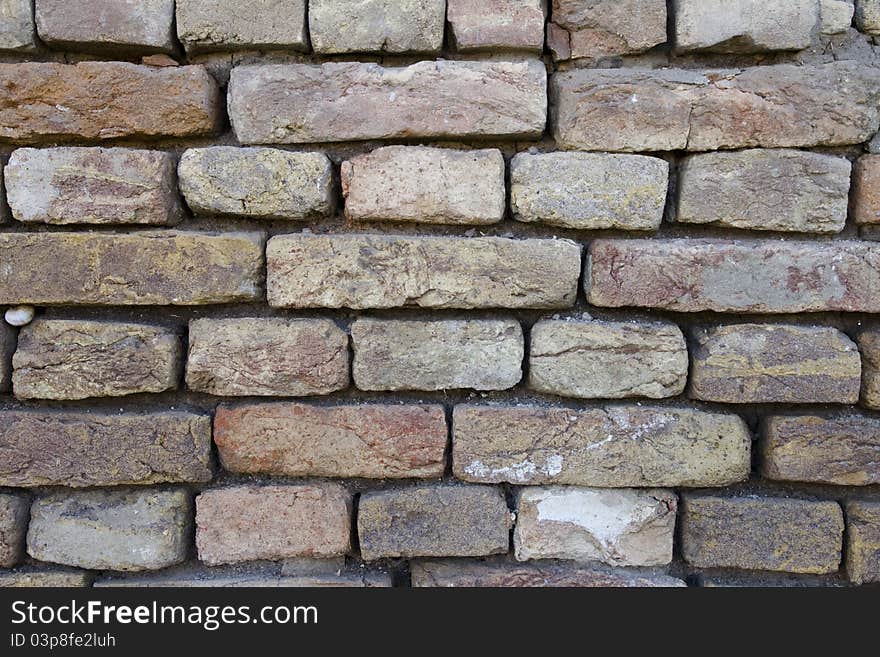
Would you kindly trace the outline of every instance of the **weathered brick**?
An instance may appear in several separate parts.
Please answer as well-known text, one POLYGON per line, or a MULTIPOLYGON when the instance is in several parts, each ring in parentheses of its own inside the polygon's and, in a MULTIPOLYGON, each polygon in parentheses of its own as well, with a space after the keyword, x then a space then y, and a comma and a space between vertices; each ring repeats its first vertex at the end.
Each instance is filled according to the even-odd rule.
POLYGON ((85 571, 62 568, 42 569, 27 568, 13 571, 0 572, 0 588, 35 588, 50 587, 59 588, 88 587, 91 583, 91 575, 85 571))
POLYGON ((467 151, 413 146, 387 146, 344 162, 341 170, 342 190, 346 199, 345 216, 354 221, 374 221, 378 220, 450 224, 491 224, 503 220, 506 204, 505 163, 501 152, 496 149, 467 151))
POLYGON ((556 142, 562 148, 571 150, 624 151, 656 151, 677 150, 708 151, 718 149, 828 146, 862 143, 871 137, 880 123, 880 71, 851 61, 840 61, 815 66, 775 65, 736 70, 704 71, 625 69, 581 69, 554 74, 551 81, 551 121, 556 142))
POLYGON ((450 40, 457 51, 462 52, 509 50, 525 50, 542 52, 544 43, 544 28, 546 8, 546 0, 447 0, 446 15, 450 30, 450 40))
POLYGON ((302 308, 312 307, 365 309, 416 306, 426 308, 558 308, 571 306, 575 299, 581 265, 580 246, 568 240, 544 239, 519 240, 491 237, 468 238, 446 237, 414 237, 383 235, 334 235, 290 234, 272 237, 266 246, 268 299, 271 306, 302 308))
POLYGON ((750 435, 744 422, 736 415, 664 407, 620 406, 581 410, 528 405, 505 406, 456 405, 453 415, 453 471, 458 479, 485 483, 558 484, 609 487, 696 486, 720 486, 747 479, 750 469, 750 435))
POLYGON ((0 411, 0 485, 23 487, 58 485, 73 487, 106 486, 125 484, 155 484, 169 482, 207 482, 212 477, 211 422, 210 417, 179 411, 165 411, 142 414, 114 415, 96 412, 25 409, 0 411))
MULTIPOLYGON (((542 62, 532 60, 520 62, 427 61, 400 68, 385 68, 375 64, 334 62, 320 65, 266 65, 238 66, 232 70, 229 88, 229 113, 236 136, 243 143, 303 143, 357 140, 429 137, 537 137, 543 132, 546 121, 546 71, 542 62), (358 94, 349 93, 353 85, 357 87, 358 94)), ((0 111, 0 136, 3 115, 0 111)))
POLYGON ((861 376, 861 364, 857 347, 845 334, 833 328, 750 324, 739 324, 696 331, 693 350, 690 395, 694 399, 732 403, 854 403, 858 401, 861 376))
POLYGON ((880 154, 868 154, 861 157, 857 160, 853 169, 853 201, 852 208, 855 221, 860 224, 880 224, 880 154))
POLYGON ((196 544, 200 560, 210 565, 214 565, 264 559, 275 560, 296 556, 327 557, 346 553, 350 548, 351 496, 343 487, 335 484, 313 485, 240 486, 204 491, 196 499, 196 544))
POLYGON ((312 46, 316 53, 327 54, 361 52, 417 53, 436 53, 440 51, 443 41, 446 6, 445 0, 361 0, 354 2, 347 0, 309 0, 309 29, 312 46))
POLYGON ((536 222, 576 229, 595 229, 616 228, 630 230, 656 230, 662 221, 668 185, 669 165, 664 159, 635 155, 625 155, 557 152, 540 154, 520 153, 513 158, 510 169, 511 185, 511 207, 514 219, 525 222, 536 222))
POLYGON ((852 26, 855 8, 852 0, 820 0, 819 4, 820 20, 820 32, 824 35, 833 35, 847 32, 852 26))
POLYGON ((369 561, 384 557, 447 556, 478 556, 508 552, 509 532, 512 520, 501 489, 488 486, 469 486, 439 484, 416 486, 395 490, 373 491, 361 494, 357 523, 362 559, 369 561))
POLYGON ((880 35, 880 0, 855 0, 855 23, 859 30, 866 33, 874 35, 880 35))
POLYGON ((438 390, 464 388, 480 390, 503 390, 515 386, 521 379, 524 349, 522 328, 516 320, 464 320, 402 321, 369 319, 358 319, 351 327, 354 354, 353 375, 356 386, 363 390, 438 390))
POLYGON ((24 546, 29 514, 30 500, 26 495, 18 494, 0 494, 0 567, 9 568, 16 565, 21 559, 24 553, 24 546))
POLYGON ((12 361, 13 353, 16 347, 16 335, 14 329, 4 322, 0 322, 0 392, 4 392, 9 390, 11 385, 12 367, 12 361))
POLYGON ((862 356, 862 373, 861 404, 867 408, 880 409, 880 331, 872 329, 861 332, 858 337, 858 346, 862 356))
POLYGON ((675 494, 667 490, 601 489, 564 487, 522 488, 517 495, 517 519, 513 539, 516 558, 521 561, 533 559, 570 559, 582 561, 597 560, 611 565, 632 566, 662 565, 671 562, 677 503, 675 494))
POLYGON ((264 236, 260 233, 231 233, 217 234, 181 231, 158 231, 121 234, 80 232, 26 233, 8 233, 0 235, 0 262, 8 263, 0 269, 0 304, 145 305, 194 305, 253 300, 262 295, 264 236))
POLYGON ((719 312, 788 313, 821 311, 880 312, 880 297, 875 293, 880 287, 880 249, 872 243, 859 241, 811 242, 692 239, 648 240, 617 240, 599 239, 591 242, 586 287, 591 305, 612 307, 650 307, 685 312, 710 310, 719 312))
POLYGON ((33 0, 0 0, 0 50, 25 51, 35 50, 36 46, 33 10, 33 0))
POLYGON ((16 397, 24 399, 83 399, 91 397, 112 397, 140 393, 156 393, 176 388, 182 353, 180 339, 172 329, 140 324, 78 320, 61 320, 37 319, 20 330, 17 349, 13 358, 13 387, 16 397))
POLYGON ((683 556, 688 563, 698 567, 723 567, 819 574, 835 572, 839 568, 844 525, 842 512, 838 503, 782 498, 739 497, 726 498, 701 494, 685 494, 682 501, 680 520, 683 556))
POLYGON ((180 188, 190 209, 197 215, 233 215, 265 219, 306 219, 328 215, 334 210, 334 185, 332 164, 324 153, 299 153, 267 148, 242 148, 218 146, 188 150, 182 155, 178 169, 180 188))
POLYGON ((880 420, 868 416, 850 415, 827 417, 808 415, 795 417, 773 416, 764 419, 762 447, 762 475, 770 479, 822 483, 849 486, 860 486, 880 483, 880 460, 876 457, 880 450, 880 420))
POLYGON ((580 398, 619 398, 641 396, 660 398, 678 395, 684 391, 688 373, 688 352, 682 331, 675 325, 662 323, 640 323, 558 320, 544 320, 535 324, 531 331, 529 362, 529 386, 542 392, 580 398))
POLYGON ((326 394, 347 387, 349 383, 349 364, 348 335, 330 320, 314 319, 246 318, 226 318, 222 319, 197 319, 190 322, 186 382, 189 389, 216 395, 301 396, 326 394))
POLYGON ((110 2, 103 0, 80 0, 73 2, 66 0, 35 0, 35 16, 37 31, 41 40, 52 48, 91 52, 118 52, 127 54, 161 52, 172 53, 175 47, 173 22, 174 18, 174 0, 125 0, 110 2))
POLYGON ((102 490, 53 492, 40 496, 32 505, 27 540, 28 552, 34 559, 89 569, 131 571, 161 569, 181 562, 187 558, 191 525, 191 499, 188 492, 178 489, 166 490, 102 490))
POLYGON ((678 51, 701 50, 729 53, 748 53, 779 50, 802 50, 811 44, 813 31, 819 20, 819 3, 815 0, 674 0, 675 34, 675 46, 678 51))
POLYGON ((391 587, 391 576, 386 573, 361 569, 350 570, 335 568, 331 571, 303 573, 278 573, 276 568, 245 568, 239 566, 227 567, 183 566, 168 571, 146 574, 108 577, 100 579, 94 583, 95 588, 124 587, 219 588, 258 587, 264 588, 289 587, 391 587))
POLYGON ((874 502, 852 500, 846 503, 847 540, 847 551, 846 568, 848 579, 857 584, 880 582, 880 503, 874 502))
POLYGON ((258 50, 277 49, 308 50, 305 12, 306 0, 262 0, 253 3, 233 2, 226 0, 176 0, 177 35, 188 52, 249 49, 258 50))
POLYGON ((297 477, 438 478, 443 474, 448 431, 442 406, 356 404, 340 406, 316 406, 293 403, 273 403, 232 407, 220 406, 215 413, 214 437, 222 464, 227 471, 249 474, 266 474, 297 477))
POLYGON ((150 67, 121 62, 83 62, 74 64, 32 63, 0 64, 0 139, 16 142, 57 141, 74 139, 103 140, 127 137, 132 138, 177 137, 208 135, 216 132, 220 126, 222 114, 217 84, 202 66, 150 67))
POLYGON ((847 215, 850 181, 851 163, 845 158, 795 150, 756 149, 727 153, 712 153, 689 156, 683 160, 679 170, 676 220, 683 223, 710 224, 743 229, 829 233, 840 232, 844 227, 847 215))

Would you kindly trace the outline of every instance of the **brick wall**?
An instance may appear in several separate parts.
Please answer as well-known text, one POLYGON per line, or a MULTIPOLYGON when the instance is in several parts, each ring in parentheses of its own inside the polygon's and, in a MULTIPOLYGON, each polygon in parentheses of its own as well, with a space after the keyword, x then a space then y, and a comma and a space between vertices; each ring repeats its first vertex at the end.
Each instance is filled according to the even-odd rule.
POLYGON ((880 0, 386 0, 142 1, 0 0, 0 142, 5 196, 0 211, 0 464, 0 585, 199 585, 498 586, 862 585, 880 581, 880 398, 880 86, 880 0))

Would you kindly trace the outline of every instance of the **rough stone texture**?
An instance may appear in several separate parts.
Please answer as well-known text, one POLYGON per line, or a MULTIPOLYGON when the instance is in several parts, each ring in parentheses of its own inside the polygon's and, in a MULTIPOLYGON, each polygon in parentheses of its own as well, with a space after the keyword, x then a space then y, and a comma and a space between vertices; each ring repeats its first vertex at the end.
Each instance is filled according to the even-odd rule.
POLYGON ((819 4, 820 18, 820 33, 827 35, 833 35, 843 33, 849 30, 853 22, 855 8, 852 0, 820 0, 819 4))
POLYGON ((414 237, 383 235, 331 235, 291 234, 273 237, 267 244, 267 293, 270 306, 302 308, 310 307, 363 309, 414 306, 425 308, 559 308, 574 304, 581 265, 580 246, 568 240, 542 239, 519 240, 491 237, 414 237))
POLYGON ((449 34, 451 42, 457 51, 462 52, 509 50, 524 50, 542 52, 544 44, 544 28, 546 8, 546 0, 447 0, 446 15, 450 30, 449 34))
POLYGON ((410 53, 439 53, 443 43, 446 5, 446 0, 309 0, 309 29, 312 46, 316 53, 325 54, 365 52, 410 53))
POLYGON ((498 149, 465 151, 413 146, 387 146, 344 162, 341 169, 342 191, 346 199, 345 214, 348 219, 359 221, 381 220, 424 223, 459 224, 490 224, 502 221, 506 208, 505 161, 498 149))
POLYGON ((180 189, 193 213, 200 215, 228 215, 267 219, 308 219, 332 214, 335 196, 332 164, 324 153, 298 153, 266 148, 242 148, 217 146, 207 148, 189 149, 182 155, 178 169, 180 189))
POLYGON ((97 147, 87 148, 68 147, 42 149, 22 148, 13 152, 4 172, 8 200, 13 215, 18 221, 57 224, 146 224, 169 225, 177 223, 181 217, 174 163, 170 154, 157 151, 97 147))
POLYGON ((531 331, 529 362, 529 387, 542 392, 578 398, 618 398, 642 396, 656 398, 675 396, 684 392, 688 374, 688 353, 683 334, 674 324, 552 320, 535 323, 531 331))
POLYGON ((36 570, 37 569, 28 569, 0 572, 0 588, 37 588, 52 587, 59 588, 88 587, 91 583, 91 576, 88 572, 58 568, 36 570))
POLYGON ((140 393, 156 393, 176 388, 182 353, 180 339, 173 330, 161 327, 139 324, 97 321, 37 319, 20 330, 17 349, 13 358, 13 387, 16 397, 23 399, 85 399, 91 397, 112 397, 140 393))
POLYGON ((846 503, 847 541, 847 553, 846 569, 848 577, 851 581, 857 584, 873 583, 880 582, 880 503, 854 500, 846 503))
POLYGON ((832 573, 839 569, 844 525, 841 508, 836 502, 812 501, 782 498, 738 497, 726 498, 701 494, 684 494, 679 522, 682 538, 682 554, 687 562, 698 567, 724 567, 812 574, 832 573))
POLYGON ((542 154, 520 153, 513 158, 510 169, 511 187, 511 207, 514 219, 525 222, 535 222, 575 229, 597 229, 656 230, 662 221, 669 179, 669 163, 661 159, 636 155, 624 155, 556 152, 542 154))
POLYGON ((223 467, 230 472, 298 477, 437 478, 443 476, 447 439, 445 415, 442 406, 359 404, 336 406, 317 406, 294 403, 273 403, 217 408, 214 422, 214 438, 223 467))
POLYGON ((845 334, 833 328, 750 324, 738 324, 697 331, 692 356, 690 397, 695 399, 731 403, 854 403, 858 402, 861 376, 861 363, 857 346, 845 334))
POLYGON ((31 51, 36 48, 35 31, 33 12, 33 0, 0 0, 0 50, 25 51, 31 51))
POLYGON ((9 390, 11 385, 12 367, 12 359, 17 340, 14 329, 4 322, 0 322, 0 392, 5 392, 9 390))
POLYGON ((139 305, 195 305, 252 300, 262 295, 264 236, 260 233, 229 233, 217 234, 166 230, 125 234, 70 232, 0 234, 0 262, 10 263, 0 269, 0 304, 139 305))
POLYGON ((840 232, 844 227, 848 210, 851 164, 844 158, 794 150, 757 149, 728 153, 712 153, 689 156, 683 160, 679 168, 676 220, 684 223, 711 224, 742 229, 828 233, 840 232))
POLYGON ((858 337, 858 344, 862 357, 862 375, 861 404, 867 408, 880 409, 880 331, 874 329, 861 332, 858 337))
POLYGON ((618 566, 643 566, 668 564, 672 558, 677 499, 672 491, 623 489, 616 490, 561 487, 521 489, 517 497, 517 520, 513 538, 516 558, 521 561, 533 559, 571 559, 581 561, 597 561, 618 566))
POLYGON ((750 471, 750 436, 746 425, 738 416, 697 410, 660 407, 622 406, 583 410, 538 406, 485 406, 458 404, 453 411, 452 470, 458 479, 485 483, 556 484, 606 487, 721 486, 747 479, 750 471))
POLYGON ((705 71, 626 69, 582 69, 553 74, 551 82, 552 127, 558 147, 568 150, 605 151, 656 151, 679 150, 706 151, 718 149, 829 146, 861 143, 871 138, 880 123, 878 96, 880 92, 880 70, 847 60, 812 66, 774 65, 735 70, 705 71))
POLYGON ((174 31, 174 0, 78 0, 74 3, 67 0, 35 0, 35 16, 37 31, 41 40, 53 49, 92 52, 107 52, 129 54, 162 52, 173 53, 175 48, 174 31))
MULTIPOLYGON (((242 143, 302 143, 425 137, 537 137, 543 132, 546 121, 546 69, 538 60, 515 62, 439 61, 421 62, 402 68, 385 68, 375 64, 334 62, 320 65, 271 65, 237 66, 231 72, 229 91, 229 114, 236 135, 242 143), (349 93, 354 85, 358 94, 349 93)), ((3 133, 3 115, 0 111, 0 137, 3 133)))
POLYGON ((763 476, 770 479, 822 483, 846 486, 860 486, 880 483, 880 420, 868 416, 850 415, 827 417, 807 415, 794 417, 772 416, 764 419, 763 430, 761 469, 763 476))
POLYGON ((421 560, 411 563, 410 568, 413 587, 573 587, 682 587, 686 585, 682 580, 665 575, 644 574, 640 572, 596 566, 585 566, 566 562, 555 563, 544 561, 525 563, 519 563, 500 560, 485 560, 447 559, 433 561, 421 560))
POLYGON ((860 224, 880 224, 880 154, 868 154, 859 158, 853 168, 853 178, 852 211, 856 222, 860 224))
POLYGON ((186 381, 189 389, 216 395, 298 396, 321 395, 345 388, 349 383, 348 335, 330 320, 321 319, 239 318, 221 319, 197 319, 190 322, 186 381))
POLYGON ((155 484, 169 482, 206 482, 212 478, 211 436, 211 417, 180 411, 162 411, 143 414, 114 415, 105 413, 63 410, 22 409, 0 411, 0 485, 22 487, 61 485, 69 487, 109 486, 124 484, 155 484))
POLYGON ((9 568, 16 565, 21 559, 24 553, 24 545, 29 513, 30 501, 26 495, 16 494, 0 494, 0 567, 9 568))
POLYGON ((855 5, 855 23, 859 30, 868 34, 875 35, 880 35, 880 1, 876 0, 856 0, 855 5))
POLYGON ((479 390, 503 390, 515 386, 521 379, 524 350, 523 333, 518 321, 511 320, 464 320, 400 321, 363 318, 356 321, 351 328, 354 354, 353 375, 356 386, 363 390, 437 390, 467 388, 479 390))
POLYGON ((254 587, 266 588, 285 587, 320 587, 324 588, 383 587, 391 587, 391 577, 386 573, 360 569, 350 570, 335 568, 331 571, 302 573, 285 573, 283 567, 280 575, 277 571, 277 567, 273 569, 259 568, 225 567, 185 566, 153 574, 103 578, 95 582, 95 588, 119 587, 225 588, 254 587))
POLYGON ((31 62, 0 65, 0 140, 18 142, 56 141, 73 139, 98 140, 124 138, 180 137, 209 135, 218 132, 222 119, 217 83, 202 66, 150 67, 121 62, 83 62, 73 65, 31 62))
POLYGON ((589 302, 597 306, 620 307, 649 307, 684 312, 711 311, 746 313, 792 313, 821 311, 880 312, 880 248, 874 243, 861 241, 809 242, 717 240, 691 238, 667 240, 594 240, 590 245, 588 276, 585 281, 589 302))
POLYGON ((501 489, 488 486, 468 486, 439 484, 415 486, 394 490, 363 492, 360 501, 357 522, 361 555, 364 560, 369 561, 384 557, 448 556, 480 556, 508 552, 510 531, 512 520, 501 489))
POLYGON ((241 486, 204 491, 196 499, 196 543, 200 560, 210 565, 233 563, 262 559, 274 560, 297 556, 328 557, 346 553, 350 548, 351 496, 343 487, 335 484, 313 485, 241 486))
POLYGON ((29 555, 38 560, 96 570, 135 571, 161 569, 181 562, 187 557, 191 525, 191 497, 185 490, 118 490, 63 491, 45 494, 34 501, 31 508, 31 518, 27 536, 27 547, 29 555))
POLYGON ((675 36, 675 46, 678 51, 701 50, 728 53, 748 53, 779 50, 800 50, 810 46, 813 31, 819 20, 819 3, 815 0, 674 0, 675 36))
POLYGON ((667 41, 667 4, 665 0, 552 0, 552 21, 548 26, 548 43, 555 59, 560 60, 587 58, 591 59, 642 52, 667 41))
POLYGON ((247 49, 260 50, 275 49, 308 50, 308 39, 306 29, 306 0, 251 0, 247 2, 231 2, 227 0, 176 0, 176 21, 178 37, 189 53, 216 50, 234 50, 247 49))

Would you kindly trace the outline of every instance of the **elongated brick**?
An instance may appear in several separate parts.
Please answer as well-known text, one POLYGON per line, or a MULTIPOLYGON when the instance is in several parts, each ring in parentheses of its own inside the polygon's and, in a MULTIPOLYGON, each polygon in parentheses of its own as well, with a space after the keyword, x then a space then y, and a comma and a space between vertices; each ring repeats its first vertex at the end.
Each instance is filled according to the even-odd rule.
POLYGON ((876 329, 869 329, 861 332, 858 336, 858 345, 862 358, 861 405, 873 409, 880 409, 880 332, 876 329))
POLYGON ((847 528, 846 572, 849 579, 856 584, 875 583, 880 581, 880 503, 867 501, 851 500, 845 504, 847 528))
POLYGON ((458 52, 469 52, 489 50, 524 50, 542 52, 544 43, 544 28, 547 0, 447 0, 446 19, 449 25, 451 41, 458 52))
POLYGON ((275 49, 308 50, 308 41, 306 19, 306 0, 261 0, 257 2, 230 2, 226 0, 176 0, 176 17, 177 35, 188 52, 242 50, 271 50, 275 49))
POLYGON ((38 569, 33 567, 17 569, 12 571, 0 572, 0 588, 36 588, 49 587, 60 588, 87 587, 91 585, 92 577, 87 571, 63 568, 55 568, 47 569, 42 566, 38 569))
POLYGON ((855 219, 858 224, 880 224, 880 154, 866 154, 857 160, 853 169, 853 201, 852 208, 855 219))
POLYGON ((9 325, 4 322, 0 322, 0 392, 4 392, 10 389, 12 372, 12 359, 17 341, 15 332, 9 325))
POLYGON ((29 514, 30 502, 27 495, 19 494, 0 494, 0 567, 9 568, 18 564, 24 553, 24 546, 29 514))

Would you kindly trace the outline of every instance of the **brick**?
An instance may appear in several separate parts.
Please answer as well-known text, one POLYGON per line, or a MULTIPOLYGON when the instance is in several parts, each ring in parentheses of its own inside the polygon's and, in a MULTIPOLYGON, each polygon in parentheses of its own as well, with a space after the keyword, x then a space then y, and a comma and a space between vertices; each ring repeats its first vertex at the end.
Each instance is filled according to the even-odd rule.
POLYGON ((267 219, 309 219, 328 215, 333 212, 335 196, 332 164, 324 153, 298 153, 266 148, 242 148, 217 146, 184 151, 179 166, 180 189, 190 209, 197 215, 225 215, 267 219))
POLYGON ((57 142, 63 140, 103 140, 123 138, 191 137, 214 134, 220 127, 222 115, 217 84, 202 66, 150 67, 121 62, 83 62, 74 64, 32 63, 0 64, 0 140, 32 143, 40 141, 57 142))
POLYGON ((575 409, 527 405, 504 406, 458 404, 453 411, 452 470, 458 479, 483 483, 558 484, 605 487, 722 486, 747 479, 750 471, 750 436, 746 425, 738 416, 690 409, 638 406, 617 406, 605 408, 575 409))
POLYGON ((855 220, 858 224, 880 224, 880 155, 874 154, 868 154, 859 158, 853 168, 853 202, 852 209, 855 220))
POLYGON ((178 196, 174 162, 170 154, 158 151, 92 147, 67 147, 42 149, 22 148, 13 152, 4 172, 8 200, 13 215, 18 221, 54 224, 142 224, 171 225, 177 223, 182 217, 178 196))
POLYGON ((852 500, 846 503, 847 539, 847 551, 846 570, 848 578, 856 584, 875 583, 880 581, 880 503, 874 502, 852 500))
POLYGON ((19 51, 31 51, 36 49, 35 30, 33 11, 33 0, 0 0, 0 50, 19 51))
POLYGON ((231 3, 226 0, 176 0, 176 21, 178 37, 188 52, 249 49, 256 50, 288 49, 293 50, 308 50, 308 41, 306 26, 306 0, 263 0, 253 3, 231 3))
POLYGON ((35 500, 31 508, 31 518, 27 538, 27 549, 31 557, 43 561, 96 570, 136 571, 161 569, 181 562, 187 558, 191 525, 191 499, 189 493, 181 489, 161 490, 116 490, 65 491, 45 494, 35 500))
POLYGON ((858 346, 862 356, 862 372, 861 405, 873 409, 880 409, 880 331, 872 329, 861 332, 858 337, 858 346))
POLYGON ((0 322, 0 392, 4 392, 9 390, 11 386, 12 366, 12 359, 17 340, 15 330, 4 322, 0 322))
POLYGON ((348 570, 299 574, 279 574, 276 568, 270 570, 249 568, 243 572, 241 566, 229 568, 196 566, 184 566, 160 573, 108 577, 100 579, 93 584, 97 588, 133 587, 196 588, 234 588, 245 587, 249 588, 304 587, 331 587, 336 588, 391 587, 391 577, 386 573, 362 570, 348 570))
POLYGON ((531 331, 529 362, 529 387, 539 391, 563 396, 583 398, 618 398, 642 396, 656 398, 675 396, 684 392, 688 374, 688 351, 682 332, 676 325, 661 323, 641 323, 558 320, 544 320, 535 324, 531 331))
POLYGON ((597 561, 618 566, 644 566, 668 564, 672 560, 673 537, 678 499, 672 491, 623 489, 614 490, 564 487, 522 488, 517 495, 517 520, 513 539, 516 558, 521 561, 533 559, 569 559, 581 561, 597 561))
POLYGON ((58 49, 89 52, 112 52, 130 54, 162 52, 173 53, 175 48, 173 21, 174 17, 174 0, 126 0, 114 2, 103 0, 80 0, 74 4, 67 0, 35 0, 35 16, 37 31, 41 40, 52 48, 58 49))
POLYGON ((216 395, 295 396, 321 395, 346 388, 349 383, 348 335, 328 319, 226 318, 222 319, 197 319, 190 322, 186 381, 189 389, 216 395))
POLYGON ((824 35, 834 35, 847 32, 852 26, 855 8, 852 0, 820 0, 819 4, 820 18, 820 32, 824 35))
POLYGON ((812 41, 812 33, 819 20, 819 3, 815 0, 674 0, 675 33, 675 48, 680 51, 699 50, 728 53, 749 53, 780 50, 799 50, 809 47, 812 41))
POLYGON ((810 501, 784 498, 738 497, 727 498, 701 494, 685 494, 682 501, 680 519, 683 558, 692 565, 699 567, 723 567, 811 574, 831 573, 837 571, 840 563, 843 528, 843 514, 837 502, 810 501))
POLYGON ((875 293, 880 285, 880 249, 870 242, 854 241, 823 242, 720 240, 691 238, 666 240, 646 239, 622 240, 599 239, 591 242, 586 286, 590 304, 608 307, 648 307, 685 312, 792 313, 821 311, 880 312, 880 301, 875 293))
POLYGON ((164 411, 141 414, 111 414, 93 411, 23 409, 0 411, 0 485, 23 487, 61 485, 71 487, 109 486, 127 484, 156 484, 170 482, 206 482, 212 478, 211 422, 209 417, 181 411, 164 411))
POLYGON ((196 543, 199 559, 209 565, 225 564, 264 559, 273 560, 299 556, 329 557, 346 553, 350 548, 351 496, 343 487, 335 484, 311 485, 239 486, 204 491, 196 499, 196 543))
POLYGON ((843 230, 847 216, 851 167, 848 159, 815 153, 783 149, 757 149, 728 153, 712 153, 687 156, 679 168, 676 221, 684 223, 709 224, 742 229, 826 233, 835 233, 843 230))
POLYGON ((444 560, 421 560, 410 563, 412 587, 577 587, 682 587, 686 585, 682 580, 665 575, 646 574, 621 568, 612 569, 594 565, 585 566, 574 563, 555 563, 544 561, 521 563, 498 560, 487 560, 448 559, 444 560))
POLYGON ((555 59, 560 60, 587 58, 596 59, 613 56, 643 52, 666 41, 667 15, 667 4, 665 0, 553 0, 551 22, 548 26, 548 42, 555 59))
POLYGON ((861 363, 856 345, 843 333, 833 328, 750 324, 738 324, 697 331, 693 348, 690 396, 694 399, 732 403, 852 403, 858 402, 861 375, 861 363))
MULTIPOLYGON (((406 67, 388 68, 369 63, 335 62, 318 65, 259 65, 234 67, 230 76, 228 109, 235 134, 241 143, 309 143, 377 139, 445 137, 467 138, 512 137, 537 137, 542 134, 546 121, 546 69, 538 60, 520 62, 424 61, 406 67), (348 93, 354 84, 358 87, 358 94, 348 93)), ((0 112, 0 136, 2 132, 2 116, 0 112)))
POLYGON ((509 546, 509 532, 512 520, 501 489, 487 486, 466 486, 445 484, 415 486, 394 490, 364 492, 360 500, 357 523, 362 558, 367 561, 385 557, 451 556, 477 556, 506 553, 509 546))
POLYGON ((860 486, 880 483, 880 463, 877 458, 880 447, 880 420, 868 416, 846 415, 828 417, 805 415, 795 417, 771 416, 764 420, 762 448, 762 475, 769 479, 820 483, 847 486, 860 486))
POLYGON ((312 47, 316 53, 327 54, 361 52, 416 53, 439 53, 443 43, 446 4, 445 0, 361 0, 354 2, 347 0, 309 0, 309 28, 312 47))
POLYGON ((331 235, 291 234, 272 237, 267 244, 267 292, 270 306, 301 308, 313 307, 366 309, 411 306, 426 308, 558 308, 571 306, 575 300, 581 265, 580 246, 568 240, 542 239, 519 240, 491 237, 466 238, 450 237, 414 237, 383 235, 331 235))
POLYGON ((14 571, 0 572, 0 588, 37 588, 48 587, 59 588, 88 587, 91 583, 91 577, 89 572, 69 569, 55 568, 49 570, 28 568, 14 571))
POLYGON ((668 184, 669 164, 662 159, 635 155, 624 155, 556 152, 540 154, 520 153, 513 158, 510 169, 511 185, 511 207, 514 220, 526 222, 535 222, 575 229, 594 229, 657 230, 662 222, 668 184))
POLYGON ((544 44, 544 30, 546 7, 546 0, 447 0, 446 19, 449 25, 451 42, 458 52, 492 51, 503 50, 524 50, 542 53, 544 44))
POLYGON ((176 388, 182 357, 181 341, 173 330, 156 326, 128 323, 80 320, 51 320, 37 319, 20 330, 17 350, 13 358, 13 387, 16 397, 23 399, 83 399, 93 397, 113 397, 139 393, 157 393, 176 388))
POLYGON ((24 553, 24 545, 29 513, 30 501, 26 495, 16 494, 0 494, 0 567, 7 568, 14 566, 21 560, 24 553))
POLYGON ((218 408, 215 415, 214 438, 223 467, 230 472, 300 477, 438 478, 443 475, 448 432, 442 406, 358 404, 335 406, 317 406, 294 403, 272 403, 218 408))
POLYGON ((855 0, 855 24, 860 31, 873 35, 880 35, 880 0, 855 0))
POLYGON ((880 91, 880 72, 852 61, 842 61, 812 66, 774 65, 735 70, 704 71, 625 69, 581 69, 553 74, 551 82, 552 131, 559 147, 568 150, 601 151, 659 151, 676 150, 707 151, 721 149, 829 146, 861 143, 869 139, 880 125, 877 96, 880 91))
POLYGON ((198 305, 253 300, 262 296, 264 236, 260 233, 230 233, 217 234, 167 230, 121 234, 80 232, 26 233, 8 233, 0 235, 0 262, 11 263, 0 270, 0 304, 133 305, 198 305))
POLYGON ((502 220, 506 209, 505 164, 502 154, 497 149, 464 151, 413 146, 387 146, 344 162, 341 170, 342 190, 346 200, 345 214, 348 219, 356 221, 391 221, 450 224, 492 224, 502 220))
POLYGON ((511 388, 521 380, 524 350, 522 328, 515 320, 464 320, 405 321, 366 319, 358 319, 351 328, 354 353, 353 376, 356 386, 363 390, 438 390, 468 388, 479 390, 502 390, 511 388))

